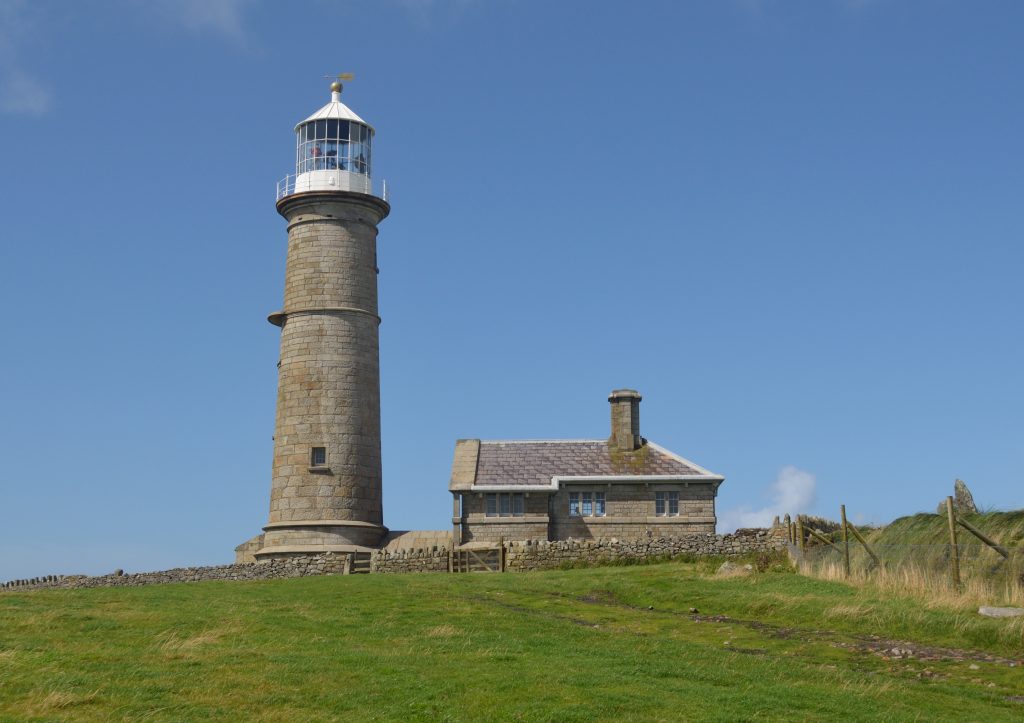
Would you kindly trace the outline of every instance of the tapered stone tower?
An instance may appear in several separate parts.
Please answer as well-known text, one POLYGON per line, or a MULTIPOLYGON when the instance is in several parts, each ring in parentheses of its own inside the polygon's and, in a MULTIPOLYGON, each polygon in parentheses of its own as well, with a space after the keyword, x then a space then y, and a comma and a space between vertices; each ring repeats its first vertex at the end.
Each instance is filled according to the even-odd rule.
POLYGON ((340 101, 342 83, 333 83, 331 101, 297 126, 296 172, 279 183, 276 208, 289 224, 284 308, 270 315, 269 321, 282 329, 269 520, 255 558, 263 559, 323 551, 343 551, 377 546, 388 531, 383 525, 380 425, 380 400, 376 248, 377 226, 391 208, 384 198, 374 194, 371 179, 371 148, 374 130, 340 101))

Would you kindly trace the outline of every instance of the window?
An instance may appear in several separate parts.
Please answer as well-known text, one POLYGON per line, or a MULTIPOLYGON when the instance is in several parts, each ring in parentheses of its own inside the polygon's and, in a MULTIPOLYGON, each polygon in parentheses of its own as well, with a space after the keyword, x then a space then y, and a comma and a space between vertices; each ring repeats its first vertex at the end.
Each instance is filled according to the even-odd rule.
POLYGON ((678 516, 679 512, 679 495, 678 491, 656 492, 655 507, 655 512, 656 516, 678 516))
POLYGON ((368 128, 355 122, 331 119, 308 122, 297 131, 297 160, 296 173, 304 173, 317 170, 331 170, 338 169, 370 175, 371 134, 368 128))
POLYGON ((569 516, 606 516, 606 500, 604 492, 582 491, 580 492, 569 492, 569 516))
POLYGON ((311 450, 310 466, 317 467, 321 467, 326 466, 326 447, 313 447, 311 450))
POLYGON ((525 513, 525 497, 523 493, 487 493, 485 496, 485 516, 492 517, 523 516, 525 513))

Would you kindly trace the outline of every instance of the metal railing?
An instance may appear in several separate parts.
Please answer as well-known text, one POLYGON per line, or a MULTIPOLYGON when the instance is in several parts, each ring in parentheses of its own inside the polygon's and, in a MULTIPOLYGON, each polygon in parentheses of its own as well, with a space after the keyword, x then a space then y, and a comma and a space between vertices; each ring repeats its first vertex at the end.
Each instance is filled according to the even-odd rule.
POLYGON ((298 193, 317 190, 344 190, 362 193, 375 196, 385 201, 389 200, 386 180, 381 180, 379 190, 373 187, 377 185, 367 176, 338 170, 325 177, 322 172, 318 171, 315 184, 311 183, 309 178, 302 179, 303 175, 309 177, 309 173, 299 174, 290 174, 277 182, 276 193, 276 200, 298 193), (365 183, 358 183, 353 187, 352 181, 365 179, 365 183), (325 188, 323 184, 325 179, 329 185, 325 188), (344 179, 341 174, 345 174, 344 179))

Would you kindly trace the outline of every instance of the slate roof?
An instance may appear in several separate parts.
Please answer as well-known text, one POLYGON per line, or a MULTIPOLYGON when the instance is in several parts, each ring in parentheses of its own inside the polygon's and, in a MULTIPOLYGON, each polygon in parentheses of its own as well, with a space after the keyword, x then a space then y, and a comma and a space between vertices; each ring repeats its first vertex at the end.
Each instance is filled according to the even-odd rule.
POLYGON ((639 450, 629 453, 613 451, 605 440, 550 441, 480 441, 474 484, 478 486, 522 485, 538 485, 549 486, 553 476, 647 476, 652 475, 675 476, 718 476, 655 445, 648 443, 639 450))

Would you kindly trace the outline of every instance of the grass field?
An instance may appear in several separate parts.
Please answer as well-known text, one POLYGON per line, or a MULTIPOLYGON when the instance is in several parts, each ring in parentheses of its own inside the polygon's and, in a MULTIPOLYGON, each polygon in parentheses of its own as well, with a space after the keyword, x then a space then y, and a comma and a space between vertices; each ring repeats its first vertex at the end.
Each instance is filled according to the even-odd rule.
POLYGON ((356 576, 25 593, 0 595, 0 717, 5 719, 524 720, 743 720, 758 719, 1021 720, 1024 716, 1024 622, 984 619, 963 610, 926 607, 923 603, 780 571, 727 578, 714 577, 711 561, 515 574, 356 576))

